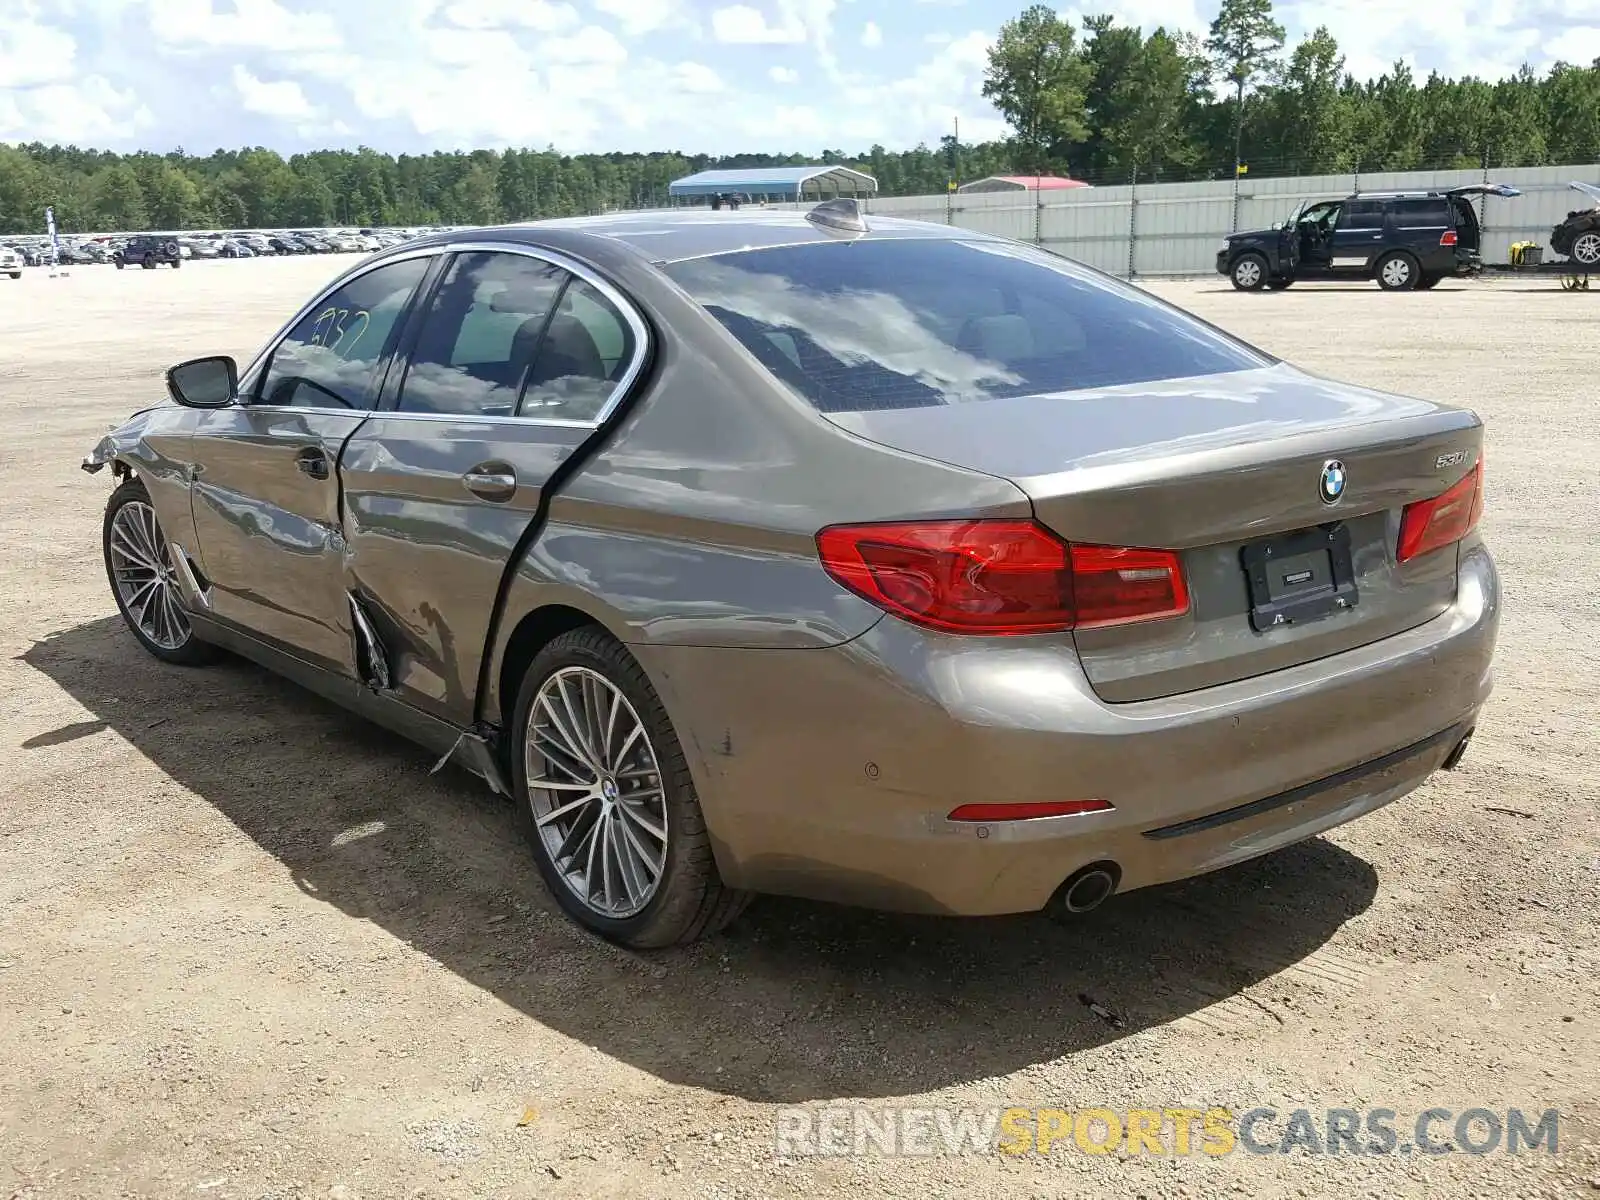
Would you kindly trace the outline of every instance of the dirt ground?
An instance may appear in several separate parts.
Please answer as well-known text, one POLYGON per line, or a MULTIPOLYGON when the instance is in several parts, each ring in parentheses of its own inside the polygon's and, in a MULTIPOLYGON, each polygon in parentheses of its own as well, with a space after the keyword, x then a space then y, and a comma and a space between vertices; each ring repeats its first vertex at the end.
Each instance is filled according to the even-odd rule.
POLYGON ((1475 406, 1488 420, 1488 534, 1506 579, 1497 691, 1461 770, 1334 834, 1203 880, 1120 898, 1071 929, 1033 918, 964 922, 883 916, 779 899, 759 901, 728 935, 684 952, 638 957, 592 941, 556 914, 502 804, 467 775, 441 772, 420 751, 241 662, 199 673, 162 667, 116 621, 98 550, 107 478, 83 475, 77 463, 106 427, 160 397, 162 368, 196 352, 247 355, 341 262, 298 259, 193 263, 178 273, 83 268, 0 283, 0 1197, 287 1197, 1458 1196, 1600 1196, 1600 904, 1597 492, 1600 294, 1563 294, 1554 283, 1453 285, 1415 296, 1333 287, 1239 296, 1212 279, 1151 287, 1300 365, 1352 381, 1475 406), (1050 1156, 781 1157, 774 1153, 775 1105, 832 1102, 934 1106, 1168 1107, 1393 1108, 1402 1126, 1426 1108, 1560 1110, 1560 1152, 1513 1156, 1088 1155, 1066 1145, 1050 1156))

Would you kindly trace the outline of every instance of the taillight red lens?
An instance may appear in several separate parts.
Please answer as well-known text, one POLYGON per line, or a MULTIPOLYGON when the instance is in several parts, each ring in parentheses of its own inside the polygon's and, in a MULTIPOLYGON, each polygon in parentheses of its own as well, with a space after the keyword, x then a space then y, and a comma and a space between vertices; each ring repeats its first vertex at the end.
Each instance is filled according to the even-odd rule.
POLYGON ((1098 627, 1177 616, 1189 610, 1189 595, 1178 554, 1170 551, 1075 545, 1071 547, 1076 628, 1098 627))
POLYGON ((1009 520, 960 520, 837 526, 821 531, 816 537, 823 566, 836 581, 880 607, 913 623, 949 632, 1000 635, 1032 634, 1169 617, 1188 611, 1188 593, 1177 554, 1167 551, 1070 545, 1034 521, 1009 520))
POLYGON ((1407 505, 1403 511, 1397 547, 1397 560, 1402 563, 1459 542, 1478 525, 1483 506, 1482 498, 1483 462, 1481 457, 1473 470, 1440 496, 1407 505))
POLYGON ((1458 243, 1458 233, 1454 230, 1448 230, 1442 234, 1439 245, 1442 247, 1455 247, 1458 243))
POLYGON ((978 803, 962 805, 949 813, 947 819, 952 821, 975 822, 997 822, 1038 819, 1044 817, 1085 814, 1113 810, 1113 805, 1101 799, 1013 803, 978 803))

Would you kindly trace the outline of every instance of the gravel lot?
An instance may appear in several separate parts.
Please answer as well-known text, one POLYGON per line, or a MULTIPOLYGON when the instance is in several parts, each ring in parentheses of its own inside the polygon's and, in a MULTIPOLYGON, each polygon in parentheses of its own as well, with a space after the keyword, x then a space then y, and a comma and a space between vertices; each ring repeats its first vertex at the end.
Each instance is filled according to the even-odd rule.
POLYGON ((1216 279, 1153 288, 1302 366, 1361 383, 1474 405, 1489 421, 1487 531, 1507 580, 1498 690, 1463 766, 1393 807, 1328 836, 1218 876, 1120 899, 1071 930, 1035 918, 964 922, 882 916, 778 899, 758 902, 729 935, 686 952, 642 958, 593 942, 555 913, 502 805, 465 774, 432 775, 423 753, 243 663, 190 673, 148 659, 116 621, 98 550, 107 481, 76 466, 105 427, 161 396, 161 369, 196 352, 250 353, 341 262, 295 259, 194 263, 177 273, 85 268, 0 286, 0 712, 0 1197, 138 1196, 287 1197, 1250 1196, 1600 1195, 1600 1005, 1596 1005, 1600 712, 1596 539, 1600 294, 1563 294, 1554 281, 1464 285, 1408 296, 1339 286, 1240 296, 1216 279), (1401 1129, 1425 1108, 1561 1109, 1560 1155, 1093 1157, 1064 1144, 1052 1157, 775 1158, 774 1104, 835 1102, 963 1106, 1372 1108, 1396 1109, 1401 1129))

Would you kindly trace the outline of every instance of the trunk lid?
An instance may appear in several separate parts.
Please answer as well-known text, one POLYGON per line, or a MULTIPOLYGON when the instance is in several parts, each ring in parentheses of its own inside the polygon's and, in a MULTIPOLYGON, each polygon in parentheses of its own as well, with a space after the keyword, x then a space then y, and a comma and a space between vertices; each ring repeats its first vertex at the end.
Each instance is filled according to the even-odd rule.
POLYGON ((1332 382, 1278 364, 1268 368, 1200 378, 927 408, 829 414, 829 419, 870 441, 1010 479, 1031 498, 1037 518, 1070 542, 1181 551, 1191 596, 1189 613, 1170 620, 1076 631, 1073 637, 1088 677, 1102 699, 1118 703, 1173 695, 1277 670, 1394 635, 1443 613, 1456 595, 1456 553, 1437 552, 1400 565, 1394 553, 1403 506, 1441 494, 1477 465, 1482 425, 1470 411, 1332 382), (1330 504, 1320 494, 1325 467, 1342 464, 1343 492, 1330 504), (1271 581, 1259 579, 1268 545, 1277 553, 1271 581), (1246 564, 1258 572, 1256 596, 1246 564), (1296 546, 1288 536, 1315 532, 1296 546))

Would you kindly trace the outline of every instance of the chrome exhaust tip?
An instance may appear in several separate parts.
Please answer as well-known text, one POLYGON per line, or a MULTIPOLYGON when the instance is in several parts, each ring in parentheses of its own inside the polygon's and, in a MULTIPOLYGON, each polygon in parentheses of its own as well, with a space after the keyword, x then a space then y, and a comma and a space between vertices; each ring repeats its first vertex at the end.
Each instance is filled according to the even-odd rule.
POLYGON ((1058 889, 1051 905, 1052 912, 1058 916, 1079 915, 1097 908, 1116 891, 1120 876, 1120 869, 1112 862, 1099 862, 1082 868, 1069 877, 1058 889))
POLYGON ((1467 750, 1475 729, 1469 729, 1444 760, 1441 768, 1449 772, 1455 770, 1464 756, 1467 750))

